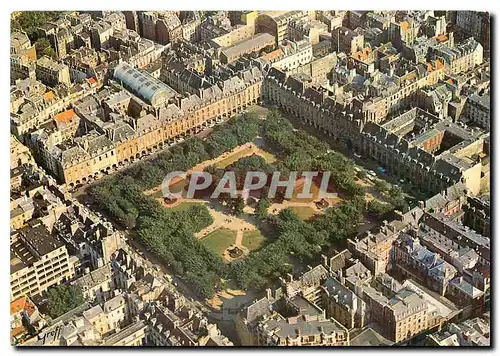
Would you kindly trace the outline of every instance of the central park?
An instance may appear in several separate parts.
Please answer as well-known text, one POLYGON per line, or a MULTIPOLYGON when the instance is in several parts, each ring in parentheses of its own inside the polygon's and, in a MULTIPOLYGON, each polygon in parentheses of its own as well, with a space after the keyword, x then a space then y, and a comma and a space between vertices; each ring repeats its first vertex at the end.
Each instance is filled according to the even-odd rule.
MULTIPOLYGON (((296 265, 314 265, 327 250, 344 247, 347 239, 357 236, 361 227, 381 220, 396 209, 404 210, 407 206, 401 190, 383 181, 373 180, 351 160, 330 148, 328 144, 297 128, 277 111, 269 111, 264 118, 251 110, 215 127, 207 138, 193 137, 160 153, 153 158, 130 167, 126 170, 105 178, 89 188, 89 195, 95 204, 133 236, 175 274, 182 277, 197 293, 209 300, 225 289, 264 290, 280 277, 293 272, 296 265), (170 199, 162 194, 161 184, 167 174, 174 171, 197 172, 209 172, 214 178, 213 186, 228 171, 234 171, 237 177, 244 177, 248 171, 258 171, 266 174, 309 171, 330 172, 328 191, 339 195, 334 198, 320 199, 317 194, 318 185, 312 184, 313 197, 309 199, 297 198, 296 191, 288 200, 279 192, 271 200, 266 193, 267 187, 245 199, 222 194, 214 200, 202 192, 191 198, 170 199)), ((179 191, 186 187, 187 179, 176 179, 169 186, 171 191, 179 191)))

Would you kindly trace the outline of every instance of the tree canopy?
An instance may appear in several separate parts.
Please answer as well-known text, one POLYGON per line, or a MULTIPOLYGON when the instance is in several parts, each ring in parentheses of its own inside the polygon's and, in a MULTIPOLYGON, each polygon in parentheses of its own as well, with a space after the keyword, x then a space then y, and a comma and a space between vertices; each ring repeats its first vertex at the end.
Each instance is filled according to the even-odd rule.
POLYGON ((263 220, 267 219, 268 215, 268 210, 270 206, 271 205, 269 200, 267 197, 263 196, 257 203, 257 205, 255 209, 255 215, 256 215, 258 219, 263 220))
MULTIPOLYGON (((328 145, 303 132, 295 130, 289 121, 280 117, 278 112, 270 112, 266 121, 262 124, 255 115, 247 114, 232 119, 226 124, 216 127, 211 135, 205 140, 191 138, 167 151, 159 153, 154 159, 134 165, 125 171, 106 178, 91 187, 90 194, 96 204, 127 228, 135 230, 138 239, 177 273, 185 278, 202 297, 210 297, 222 284, 221 279, 233 278, 241 288, 263 288, 271 281, 292 271, 291 259, 308 262, 314 259, 323 248, 356 234, 358 224, 362 221, 365 206, 362 189, 354 180, 354 163, 342 155, 328 150, 328 145), (281 161, 277 166, 267 164, 263 158, 257 155, 245 157, 232 164, 230 169, 242 174, 248 171, 261 171, 270 173, 278 169, 285 176, 292 170, 304 171, 309 170, 330 171, 333 183, 348 194, 353 195, 353 200, 343 202, 326 210, 325 214, 310 222, 303 222, 291 209, 284 209, 278 216, 266 214, 271 202, 266 198, 259 199, 255 214, 261 219, 266 219, 276 226, 277 238, 243 259, 235 261, 228 265, 224 264, 219 256, 197 240, 193 234, 212 223, 212 219, 205 206, 193 206, 183 211, 170 211, 165 209, 153 197, 145 195, 143 191, 159 186, 166 174, 173 171, 186 170, 207 159, 213 158, 240 145, 254 140, 261 130, 264 137, 279 150, 281 161)), ((240 214, 244 206, 243 199, 230 199, 235 214, 240 214)), ((210 167, 206 170, 212 173, 215 181, 223 176, 224 170, 210 167)))
MULTIPOLYGON (((220 257, 195 238, 194 234, 212 223, 212 218, 207 208, 203 205, 194 205, 183 211, 170 211, 165 209, 153 197, 143 194, 144 191, 160 185, 166 174, 175 171, 186 171, 202 161, 216 157, 223 152, 230 150, 241 144, 254 140, 260 130, 260 122, 255 115, 247 114, 231 119, 227 124, 216 127, 213 134, 205 140, 193 137, 167 151, 161 152, 153 159, 133 165, 128 169, 115 175, 107 177, 91 187, 88 192, 94 202, 102 209, 128 229, 134 229, 138 238, 146 247, 160 258, 178 274, 184 276, 187 280, 202 297, 211 297, 220 283, 220 278, 226 276, 226 267, 220 257)), ((235 201, 235 213, 241 213, 244 206, 243 202, 235 201)))
POLYGON ((14 19, 11 20, 11 30, 21 30, 25 32, 32 42, 32 43, 36 42, 39 37, 39 33, 38 28, 46 24, 51 21, 57 20, 64 12, 60 11, 24 11, 14 19))
POLYGON ((53 318, 56 318, 77 307, 85 302, 81 288, 77 286, 63 284, 61 285, 55 286, 48 289, 46 293, 48 302, 47 305, 48 314, 53 318))

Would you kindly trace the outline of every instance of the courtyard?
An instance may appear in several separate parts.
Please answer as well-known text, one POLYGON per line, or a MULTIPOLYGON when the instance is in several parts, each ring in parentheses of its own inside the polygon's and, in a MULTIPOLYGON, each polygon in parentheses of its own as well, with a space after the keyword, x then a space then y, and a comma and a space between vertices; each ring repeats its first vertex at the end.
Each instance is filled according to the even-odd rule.
MULTIPOLYGON (((213 219, 213 223, 195 234, 200 241, 222 258, 226 263, 234 260, 243 258, 253 251, 258 251, 270 238, 262 227, 262 222, 255 217, 255 207, 247 202, 241 214, 235 216, 225 207, 216 200, 207 198, 187 198, 183 196, 173 201, 164 200, 161 185, 143 193, 153 196, 165 208, 173 211, 180 210, 185 210, 194 205, 199 204, 205 205, 213 219)), ((209 167, 224 169, 242 158, 257 155, 263 158, 267 164, 274 164, 278 162, 277 155, 267 146, 264 139, 258 137, 255 141, 240 146, 213 159, 202 162, 189 170, 187 174, 204 171, 209 167)), ((301 192, 303 183, 299 180, 291 198, 280 201, 273 201, 268 210, 268 214, 278 214, 284 209, 289 208, 296 213, 299 218, 306 221, 322 213, 327 207, 331 207, 340 202, 340 198, 327 198, 327 205, 319 207, 317 198, 319 187, 316 183, 310 188, 314 198, 303 199, 297 198, 297 194, 301 192)), ((179 192, 187 188, 188 180, 181 178, 174 178, 169 186, 170 192, 179 192)))

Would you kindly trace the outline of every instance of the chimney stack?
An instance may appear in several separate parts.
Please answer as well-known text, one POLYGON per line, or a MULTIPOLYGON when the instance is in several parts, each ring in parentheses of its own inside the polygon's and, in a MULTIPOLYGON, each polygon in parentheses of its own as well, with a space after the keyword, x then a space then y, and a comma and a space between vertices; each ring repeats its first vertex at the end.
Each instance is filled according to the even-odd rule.
POLYGON ((272 293, 270 288, 267 288, 266 291, 266 298, 269 300, 273 299, 272 298, 272 293))
POLYGON ((326 268, 328 268, 328 259, 326 255, 322 254, 321 257, 322 257, 323 265, 326 268))

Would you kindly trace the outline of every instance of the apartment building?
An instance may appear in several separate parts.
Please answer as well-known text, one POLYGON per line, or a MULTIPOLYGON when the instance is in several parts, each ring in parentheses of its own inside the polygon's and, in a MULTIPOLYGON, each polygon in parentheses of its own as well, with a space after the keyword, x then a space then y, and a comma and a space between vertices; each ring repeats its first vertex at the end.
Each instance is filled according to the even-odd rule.
POLYGON ((69 208, 64 203, 68 196, 63 192, 57 188, 55 180, 37 167, 35 163, 27 163, 11 171, 11 197, 10 201, 11 229, 21 230, 26 226, 33 226, 39 223, 43 224, 51 231, 54 221, 69 208), (32 221, 34 216, 37 221, 32 221))
POLYGON ((36 78, 36 57, 34 60, 30 60, 26 54, 17 55, 19 54, 15 54, 11 55, 10 64, 11 84, 15 84, 16 81, 20 79, 25 79, 27 78, 35 80, 36 78))
POLYGON ((490 19, 490 15, 488 12, 470 11, 456 11, 456 15, 454 21, 455 25, 461 30, 465 33, 469 35, 474 37, 478 41, 479 41, 484 48, 485 52, 489 55, 490 51, 490 34, 491 28, 490 19))
POLYGON ((407 18, 402 21, 392 21, 388 28, 388 38, 393 44, 397 49, 401 50, 404 44, 412 44, 417 36, 420 27, 417 22, 410 18, 407 18))
POLYGON ((221 62, 225 64, 234 62, 242 56, 246 54, 258 53, 262 50, 266 48, 271 48, 275 46, 275 41, 273 36, 267 33, 261 33, 255 35, 248 39, 239 42, 234 44, 229 47, 223 48, 221 52, 221 62))
POLYGON ((342 52, 351 55, 356 52, 364 48, 364 38, 363 34, 357 32, 346 27, 340 27, 332 31, 332 43, 333 49, 337 52, 342 52))
POLYGON ((407 213, 399 215, 399 218, 388 223, 384 221, 379 231, 373 232, 369 231, 361 238, 350 239, 347 241, 349 250, 370 270, 373 275, 385 272, 390 267, 392 246, 401 231, 411 224, 417 224, 423 212, 420 208, 414 208, 407 213))
POLYGON ((329 278, 322 286, 323 290, 322 297, 323 298, 322 305, 325 310, 327 316, 333 318, 349 330, 356 328, 362 328, 367 324, 369 311, 367 309, 365 302, 349 288, 335 278, 329 278))
POLYGON ((158 15, 151 11, 145 11, 143 12, 139 12, 139 23, 141 27, 141 31, 140 32, 143 37, 150 40, 155 41, 157 40, 156 35, 156 26, 158 18, 158 15))
POLYGON ((128 324, 130 320, 130 316, 127 303, 125 296, 121 295, 116 295, 116 296, 108 300, 102 305, 102 309, 104 313, 107 317, 107 322, 109 330, 119 330, 128 324))
MULTIPOLYGON (((321 86, 329 83, 329 75, 332 70, 336 65, 337 61, 337 57, 333 52, 319 58, 313 58, 310 62, 295 69, 291 72, 297 74, 301 73, 307 75, 315 86, 321 86)), ((314 52, 314 46, 313 49, 314 52)))
POLYGON ((49 39, 53 47, 58 58, 64 58, 70 51, 76 47, 75 42, 75 36, 73 31, 69 28, 62 28, 53 34, 49 34, 49 39))
POLYGON ((258 59, 269 65, 282 70, 286 72, 290 72, 295 70, 299 67, 303 66, 309 63, 313 60, 313 52, 311 42, 307 39, 302 39, 302 40, 294 42, 286 40, 276 50, 262 56, 258 59))
POLYGON ((126 28, 134 31, 139 33, 140 29, 139 20, 139 16, 138 11, 122 11, 125 17, 126 24, 126 28))
POLYGON ((270 300, 266 297, 259 300, 244 309, 235 319, 236 330, 244 346, 349 346, 349 331, 333 318, 326 318, 324 311, 301 296, 298 295, 290 298, 284 297, 274 300, 270 300))
MULTIPOLYGON (((24 196, 17 199, 11 199, 10 210, 10 224, 11 228, 15 229, 19 229, 25 225, 29 220, 31 220, 35 212, 35 206, 32 198, 24 196)), ((21 183, 18 185, 11 185, 11 189, 17 189, 20 187, 21 183)))
POLYGON ((457 305, 462 308, 461 313, 462 318, 477 316, 485 312, 485 293, 468 282, 465 278, 461 276, 450 281, 448 289, 447 297, 457 305))
MULTIPOLYGON (((95 329, 86 319, 82 317, 82 313, 91 307, 89 303, 85 303, 55 319, 48 325, 40 331, 38 335, 24 343, 23 346, 81 346, 88 340, 95 340, 99 337, 99 333, 95 329), (61 332, 65 329, 65 333, 61 332)), ((96 341, 93 345, 99 345, 96 341)))
POLYGON ((110 13, 103 16, 103 20, 105 21, 111 25, 115 31, 121 31, 125 29, 126 29, 126 19, 124 14, 120 11, 114 11, 110 13))
POLYGON ((213 24, 209 20, 202 24, 201 29, 201 38, 207 39, 221 47, 228 47, 250 38, 255 35, 255 21, 258 15, 257 11, 249 11, 242 14, 238 22, 242 22, 232 26, 221 26, 218 24, 213 24))
POLYGON ((287 38, 288 32, 288 25, 292 20, 307 19, 310 17, 314 17, 314 10, 310 13, 307 11, 266 11, 259 14, 255 22, 256 29, 256 33, 267 33, 273 36, 276 45, 280 44, 283 40, 287 38))
POLYGON ((473 270, 479 260, 479 255, 470 247, 455 247, 447 238, 436 231, 423 224, 420 224, 418 231, 411 231, 411 233, 420 238, 421 244, 430 250, 436 253, 446 261, 456 268, 456 270, 462 274, 466 273, 469 270, 473 270))
POLYGON ((10 51, 11 55, 26 55, 29 60, 36 60, 36 51, 35 46, 31 44, 31 42, 26 34, 22 32, 12 32, 10 38, 10 51))
POLYGON ((489 267, 491 255, 490 246, 490 238, 481 235, 454 219, 441 213, 426 213, 422 218, 421 222, 429 229, 437 232, 446 238, 452 246, 456 248, 462 247, 471 247, 479 256, 478 265, 489 267))
POLYGON ((362 154, 372 158, 385 167, 395 175, 407 179, 425 191, 436 193, 458 182, 464 182, 471 194, 476 195, 480 192, 481 162, 476 157, 483 149, 484 137, 480 131, 455 124, 449 119, 441 120, 437 117, 418 108, 414 108, 382 125, 371 123, 366 124, 361 133, 361 137, 358 141, 361 145, 360 150, 362 154), (417 123, 422 120, 422 124, 417 123))
MULTIPOLYGON (((169 308, 159 305, 152 304, 146 309, 146 319, 150 327, 147 339, 150 344, 156 346, 177 346, 181 347, 206 346, 208 341, 212 338, 216 340, 220 337, 220 333, 214 324, 209 324, 205 317, 201 313, 197 313, 193 310, 190 311, 186 318, 180 315, 181 309, 176 313, 169 308)), ((226 339, 225 345, 217 345, 220 346, 230 346, 233 344, 226 339)))
POLYGON ((455 74, 463 72, 466 72, 483 63, 483 52, 484 54, 483 46, 473 38, 470 38, 465 41, 452 47, 445 45, 440 45, 429 48, 429 55, 430 59, 441 58, 445 64, 445 74, 455 74))
POLYGON ((464 224, 470 227, 470 228, 484 236, 489 237, 491 236, 491 211, 490 200, 488 196, 480 196, 476 197, 467 197, 467 203, 464 207, 464 224))
POLYGON ((490 313, 488 312, 481 316, 466 320, 460 323, 450 323, 445 328, 427 336, 426 339, 426 345, 431 346, 439 346, 448 347, 452 346, 483 347, 491 346, 491 338, 490 313))
POLYGON ((457 270, 437 254, 430 251, 421 245, 419 239, 402 232, 394 244, 392 255, 393 268, 394 272, 401 275, 401 279, 411 278, 420 282, 441 295, 445 295, 449 283, 457 275, 457 270))
POLYGON ((97 304, 93 306, 87 302, 71 310, 57 318, 49 321, 49 325, 42 329, 35 339, 31 340, 23 345, 30 346, 140 346, 144 345, 145 335, 147 326, 143 320, 128 320, 121 311, 125 310, 124 297, 118 296, 103 304, 97 304), (116 304, 117 308, 109 309, 110 304, 116 304))
POLYGON ((187 41, 196 41, 199 37, 199 28, 201 23, 200 19, 196 17, 190 19, 184 18, 182 22, 177 13, 170 11, 153 12, 151 11, 145 11, 143 12, 139 12, 138 18, 140 26, 140 30, 141 36, 160 44, 164 45, 168 43, 175 43, 183 39, 187 41))
POLYGON ((490 93, 486 93, 482 95, 474 94, 468 97, 463 110, 462 115, 465 120, 469 123, 470 122, 488 131, 490 131, 491 114, 490 93))
POLYGON ((124 328, 117 333, 103 340, 103 346, 128 347, 132 347, 145 346, 145 342, 147 330, 148 327, 145 321, 140 320, 124 328))
POLYGON ((395 343, 403 342, 423 332, 436 326, 431 319, 435 318, 432 305, 428 300, 430 296, 417 289, 411 284, 398 290, 391 291, 387 296, 369 285, 365 284, 359 290, 359 294, 365 302, 370 315, 370 320, 377 322, 384 336, 395 343))
POLYGON ((199 40, 200 36, 199 31, 200 33, 200 29, 201 19, 199 16, 194 16, 194 17, 187 20, 183 23, 182 30, 182 39, 186 41, 195 42, 199 40))
POLYGON ((143 68, 159 59, 166 46, 154 42, 148 39, 142 38, 134 31, 126 29, 119 31, 114 31, 113 35, 110 38, 110 45, 111 45, 109 61, 120 60, 127 63, 134 68, 143 68))
POLYGON ((316 11, 316 19, 322 22, 328 26, 328 31, 330 32, 335 29, 341 27, 344 19, 346 18, 347 12, 348 11, 316 11))
POLYGON ((69 68, 67 65, 53 61, 48 57, 44 56, 36 62, 36 76, 38 80, 47 85, 51 86, 55 86, 59 84, 71 84, 70 77, 69 68))
POLYGON ((298 41, 306 38, 310 41, 312 45, 317 45, 320 41, 320 35, 330 34, 328 26, 324 23, 320 21, 316 20, 302 19, 304 20, 292 21, 288 24, 288 38, 293 41, 298 41))
POLYGON ((11 236, 11 298, 12 300, 25 296, 32 296, 39 295, 52 286, 68 280, 74 275, 74 270, 73 266, 70 262, 68 251, 59 237, 50 233, 45 226, 39 225, 34 227, 27 227, 14 232, 11 236))
MULTIPOLYGON (((65 182, 69 185, 79 184, 121 164, 125 161, 129 162, 149 152, 173 141, 176 137, 199 129, 244 109, 248 105, 259 101, 262 82, 262 73, 256 68, 245 70, 232 78, 220 82, 215 85, 216 90, 210 89, 193 94, 188 97, 179 99, 178 104, 166 104, 167 98, 175 99, 177 93, 167 85, 163 83, 157 85, 158 79, 143 74, 145 79, 142 83, 134 77, 137 73, 144 74, 130 67, 124 66, 116 69, 116 79, 121 81, 138 97, 147 102, 158 106, 149 110, 155 114, 146 114, 136 119, 124 117, 124 121, 118 121, 114 123, 94 122, 89 132, 82 136, 66 142, 55 140, 54 134, 47 136, 43 130, 33 135, 33 146, 40 157, 41 164, 58 177, 60 181, 65 182)), ((175 75, 169 75, 167 82, 176 87, 182 82, 177 80, 175 75)), ((78 110, 79 116, 86 117, 93 117, 78 110)))
POLYGON ((28 163, 31 163, 33 160, 31 153, 28 148, 19 141, 15 136, 11 134, 10 139, 10 168, 11 170, 28 163))
POLYGON ((163 45, 169 43, 174 43, 178 41, 183 38, 183 31, 182 24, 180 20, 176 14, 172 12, 166 12, 163 17, 159 18, 156 25, 157 29, 157 42, 163 45))
POLYGON ((114 32, 113 26, 107 22, 103 21, 92 23, 92 27, 90 28, 90 32, 92 47, 98 50, 105 49, 109 48, 110 42, 110 38, 114 32))
POLYGON ((113 297, 114 285, 112 277, 111 264, 107 264, 102 267, 91 271, 88 269, 84 270, 85 274, 71 282, 71 284, 80 287, 80 288, 86 301, 96 301, 100 303, 103 303, 113 297))
POLYGON ((23 297, 10 302, 10 323, 11 331, 10 336, 12 345, 22 345, 26 339, 30 338, 33 329, 38 330, 46 324, 42 314, 39 311, 37 307, 29 297, 23 297), (30 326, 28 328, 25 320, 29 320, 30 326))
POLYGON ((79 260, 82 268, 98 269, 106 265, 111 262, 112 255, 124 245, 124 239, 121 233, 113 229, 112 225, 108 222, 103 222, 85 207, 79 203, 73 202, 72 209, 62 213, 53 223, 54 229, 71 251, 72 255, 76 256, 79 260))

